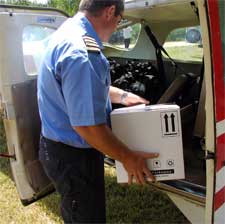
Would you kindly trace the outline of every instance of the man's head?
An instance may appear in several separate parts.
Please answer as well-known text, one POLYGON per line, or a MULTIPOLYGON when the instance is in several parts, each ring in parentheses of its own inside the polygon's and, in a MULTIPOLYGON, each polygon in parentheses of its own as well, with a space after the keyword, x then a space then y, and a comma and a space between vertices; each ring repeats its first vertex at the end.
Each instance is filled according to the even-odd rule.
POLYGON ((81 0, 80 3, 79 7, 79 11, 85 11, 89 12, 92 16, 97 16, 106 8, 111 6, 115 6, 115 16, 117 16, 121 14, 124 10, 124 0, 81 0))
POLYGON ((81 0, 79 7, 79 11, 83 12, 87 17, 92 24, 94 28, 99 35, 100 39, 103 41, 108 41, 111 35, 115 30, 117 26, 117 24, 121 21, 124 9, 124 0, 81 0))

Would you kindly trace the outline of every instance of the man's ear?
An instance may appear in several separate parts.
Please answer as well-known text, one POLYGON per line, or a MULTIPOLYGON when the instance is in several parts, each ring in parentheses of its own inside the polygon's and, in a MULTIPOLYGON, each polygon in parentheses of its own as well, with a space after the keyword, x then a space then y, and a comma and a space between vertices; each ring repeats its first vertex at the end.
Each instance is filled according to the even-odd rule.
POLYGON ((113 5, 111 6, 106 8, 106 18, 107 20, 111 20, 115 15, 115 9, 116 11, 115 5, 113 5))

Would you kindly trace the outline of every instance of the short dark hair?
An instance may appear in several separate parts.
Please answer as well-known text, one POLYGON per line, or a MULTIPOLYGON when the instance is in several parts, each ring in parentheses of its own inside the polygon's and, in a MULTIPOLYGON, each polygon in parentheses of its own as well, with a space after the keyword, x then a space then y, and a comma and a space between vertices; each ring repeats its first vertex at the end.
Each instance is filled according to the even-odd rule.
POLYGON ((93 15, 96 16, 101 12, 104 8, 109 7, 113 5, 115 5, 116 10, 115 11, 115 16, 117 16, 122 12, 124 11, 124 0, 81 0, 80 3, 79 7, 79 11, 87 11, 93 15))

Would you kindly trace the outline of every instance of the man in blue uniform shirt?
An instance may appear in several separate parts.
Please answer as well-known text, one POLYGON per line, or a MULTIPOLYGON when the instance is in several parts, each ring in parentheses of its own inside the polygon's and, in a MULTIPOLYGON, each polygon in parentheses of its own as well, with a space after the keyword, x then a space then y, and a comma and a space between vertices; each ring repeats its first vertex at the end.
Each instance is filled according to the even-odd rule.
POLYGON ((131 93, 127 93, 120 89, 110 86, 110 77, 109 64, 102 52, 102 41, 107 41, 121 19, 124 8, 124 0, 81 0, 79 11, 74 17, 69 19, 52 35, 47 47, 38 78, 38 99, 39 109, 42 125, 42 135, 40 141, 39 157, 47 174, 55 186, 61 197, 61 213, 65 223, 105 223, 104 166, 103 153, 111 157, 122 162, 128 173, 130 183, 134 179, 141 184, 145 183, 144 174, 154 180, 153 176, 146 166, 146 159, 156 157, 158 154, 150 153, 134 152, 116 138, 109 127, 109 114, 111 110, 111 101, 115 103, 121 103, 127 106, 142 103, 149 103, 144 99, 131 93))

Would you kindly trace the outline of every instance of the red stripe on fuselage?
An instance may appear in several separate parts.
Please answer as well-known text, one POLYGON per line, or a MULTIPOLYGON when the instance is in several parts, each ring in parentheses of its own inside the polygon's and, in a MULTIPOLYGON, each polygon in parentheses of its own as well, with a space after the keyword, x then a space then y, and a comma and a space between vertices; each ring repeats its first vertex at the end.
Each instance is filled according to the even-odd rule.
POLYGON ((218 0, 208 0, 208 9, 210 20, 210 33, 212 45, 212 56, 214 76, 214 88, 216 99, 215 98, 216 108, 216 120, 217 122, 225 119, 225 92, 224 75, 223 54, 222 49, 223 51, 222 45, 221 34, 220 25, 220 21, 218 4, 218 0))
POLYGON ((216 193, 214 203, 214 209, 215 211, 222 206, 225 202, 225 187, 223 187, 220 191, 216 193))
POLYGON ((222 135, 218 137, 217 138, 216 143, 217 147, 216 160, 216 172, 218 172, 221 168, 225 166, 224 161, 225 163, 225 134, 222 135))

